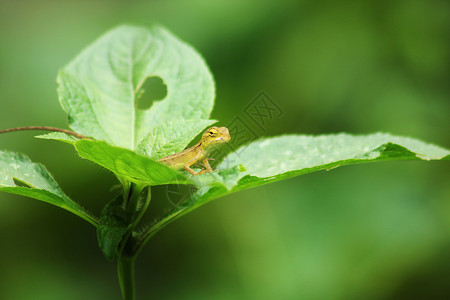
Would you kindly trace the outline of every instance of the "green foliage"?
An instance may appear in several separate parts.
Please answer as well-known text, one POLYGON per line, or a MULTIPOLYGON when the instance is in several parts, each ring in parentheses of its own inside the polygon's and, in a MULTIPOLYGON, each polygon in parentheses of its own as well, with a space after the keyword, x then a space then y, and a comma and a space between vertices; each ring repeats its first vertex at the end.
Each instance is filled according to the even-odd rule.
MULTIPOLYGON (((323 135, 319 136, 289 135, 262 139, 240 148, 228 155, 218 166, 215 172, 193 177, 186 172, 177 171, 157 161, 161 157, 176 153, 182 150, 207 127, 216 122, 208 119, 214 103, 214 83, 211 75, 203 60, 192 48, 180 41, 163 28, 155 26, 150 29, 128 26, 121 26, 107 33, 87 48, 58 73, 58 91, 60 104, 68 114, 70 126, 74 131, 94 139, 77 140, 60 132, 37 136, 44 139, 54 139, 73 145, 80 156, 97 164, 114 173, 123 186, 121 194, 106 205, 102 212, 100 224, 90 215, 64 194, 44 167, 19 154, 0 151, 0 190, 30 197, 47 202, 72 212, 98 227, 97 234, 100 247, 108 260, 113 260, 117 253, 122 264, 131 261, 153 235, 172 221, 208 202, 231 193, 299 175, 350 164, 390 160, 450 160, 450 151, 410 138, 393 136, 389 134, 379 133, 358 136, 346 134, 323 135), (140 194, 144 188, 164 184, 188 184, 196 187, 197 191, 186 201, 142 232, 135 230, 150 201, 150 196, 143 201, 140 194), (152 76, 160 76, 168 88, 167 98, 156 102, 147 110, 136 109, 145 79, 152 76)), ((123 270, 118 270, 124 280, 129 279, 123 270)), ((125 290, 128 286, 121 281, 125 290)), ((129 264, 123 267, 132 269, 129 264)))
MULTIPOLYGON (((81 54, 59 72, 57 81, 59 85, 58 91, 60 103, 68 114, 70 127, 77 132, 114 145, 133 150, 152 129, 173 120, 196 119, 207 119, 214 104, 214 83, 211 75, 202 58, 190 47, 179 40, 163 28, 155 26, 150 29, 128 26, 121 26, 110 31, 84 50, 81 54), (168 93, 164 101, 154 103, 150 110, 138 110, 136 103, 142 92, 141 88, 146 78, 151 76, 160 76, 167 86, 168 93)), ((179 130, 182 135, 185 129, 188 136, 191 128, 182 126, 179 130)))
POLYGON ((73 213, 79 216, 95 226, 97 226, 97 222, 95 218, 88 213, 82 208, 63 193, 56 182, 43 165, 34 163, 27 157, 21 154, 3 151, 0 150, 0 191, 21 195, 29 197, 46 202, 64 209, 73 213))
POLYGON ((74 144, 77 151, 81 157, 92 161, 100 165, 113 172, 117 177, 124 178, 130 182, 147 184, 148 186, 157 185, 186 182, 187 179, 180 173, 172 169, 161 163, 127 149, 112 146, 103 141, 81 140, 74 144))
MULTIPOLYGON (((38 138, 59 140, 73 145, 80 156, 93 162, 113 172, 124 186, 124 193, 128 192, 132 182, 141 186, 151 186, 169 184, 190 184, 198 187, 198 191, 186 202, 162 218, 144 236, 144 240, 168 223, 205 203, 230 193, 303 174, 350 164, 387 160, 416 160, 449 159, 450 151, 414 139, 379 133, 357 136, 342 134, 315 136, 291 135, 262 139, 245 146, 228 155, 218 166, 218 171, 197 176, 174 170, 155 160, 182 151, 201 131, 217 121, 207 119, 213 105, 214 83, 206 65, 196 52, 160 27, 154 27, 149 30, 139 27, 121 26, 109 32, 84 50, 80 55, 60 72, 58 76, 60 102, 69 115, 70 126, 78 132, 96 139, 77 140, 62 133, 49 133, 38 138), (145 111, 138 110, 135 106, 141 93, 140 89, 146 78, 155 74, 162 77, 168 88, 168 96, 145 111)), ((1 190, 35 197, 66 209, 86 218, 86 213, 63 194, 44 168, 18 155, 13 155, 21 163, 17 165, 19 173, 4 161, 1 172, 9 184, 1 190), (13 177, 25 182, 30 188, 18 187, 12 181, 13 177), (25 174, 39 175, 40 182, 28 181, 25 174)), ((127 224, 131 219, 119 218, 117 212, 125 209, 119 196, 104 208, 102 215, 102 224, 99 230, 99 243, 107 258, 112 259, 119 241, 128 229, 127 224)))
POLYGON ((450 152, 445 149, 410 138, 394 136, 387 134, 379 133, 359 136, 341 133, 343 134, 313 136, 303 135, 290 135, 259 140, 232 153, 218 166, 224 168, 230 165, 242 164, 246 170, 240 173, 239 177, 245 179, 239 182, 238 188, 260 185, 270 182, 323 169, 330 169, 350 164, 386 160, 413 160, 420 159, 424 160, 443 159, 449 159, 450 152))
POLYGON ((231 193, 300 175, 322 170, 330 170, 336 167, 358 163, 392 160, 450 160, 450 151, 445 149, 410 138, 393 136, 389 134, 377 133, 376 134, 359 136, 347 134, 323 135, 319 136, 297 135, 289 135, 259 140, 237 150, 226 157, 218 167, 221 171, 216 174, 212 173, 199 176, 199 179, 208 177, 210 187, 204 187, 200 189, 187 201, 166 215, 149 230, 145 238, 149 238, 167 224, 183 215, 208 202, 231 193))
POLYGON ((130 218, 123 206, 123 198, 120 194, 104 207, 101 214, 101 223, 97 229, 97 236, 100 248, 108 260, 111 261, 115 258, 117 249, 120 242, 130 226, 130 218))
POLYGON ((51 132, 46 134, 35 136, 37 138, 43 139, 56 140, 70 144, 72 144, 73 145, 78 139, 74 137, 61 132, 51 132))

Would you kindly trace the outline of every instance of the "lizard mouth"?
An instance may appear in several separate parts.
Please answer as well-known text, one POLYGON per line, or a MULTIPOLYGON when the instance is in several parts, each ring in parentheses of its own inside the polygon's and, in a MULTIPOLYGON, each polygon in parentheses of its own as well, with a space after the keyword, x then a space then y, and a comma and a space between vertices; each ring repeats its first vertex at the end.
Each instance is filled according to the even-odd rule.
POLYGON ((219 142, 220 142, 224 143, 229 141, 229 139, 224 137, 220 137, 218 138, 214 141, 219 142))

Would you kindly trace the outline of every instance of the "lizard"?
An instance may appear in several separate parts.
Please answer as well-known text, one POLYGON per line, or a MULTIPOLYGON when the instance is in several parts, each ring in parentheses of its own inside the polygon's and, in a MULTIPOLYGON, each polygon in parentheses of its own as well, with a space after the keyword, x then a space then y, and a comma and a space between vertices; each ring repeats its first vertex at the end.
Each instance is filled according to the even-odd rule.
POLYGON ((204 132, 199 142, 193 146, 180 152, 159 159, 158 161, 174 169, 179 170, 184 169, 193 175, 199 175, 213 171, 208 161, 213 159, 208 157, 210 152, 219 145, 229 142, 231 138, 229 131, 226 127, 211 127, 204 132), (190 167, 200 161, 204 162, 200 165, 204 167, 200 171, 196 172, 190 167))

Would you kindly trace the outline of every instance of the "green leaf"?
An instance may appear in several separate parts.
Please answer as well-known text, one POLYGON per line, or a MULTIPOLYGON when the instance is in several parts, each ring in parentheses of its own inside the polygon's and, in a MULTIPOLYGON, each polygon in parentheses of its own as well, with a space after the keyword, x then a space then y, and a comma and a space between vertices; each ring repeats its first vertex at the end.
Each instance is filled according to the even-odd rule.
POLYGON ((239 174, 240 180, 237 188, 255 186, 323 169, 330 169, 350 164, 386 160, 430 160, 447 159, 450 154, 448 150, 410 138, 394 136, 384 133, 377 133, 369 135, 354 135, 341 133, 337 134, 315 136, 301 135, 289 135, 260 140, 243 147, 230 155, 220 164, 218 168, 226 168, 240 163, 247 170, 239 174))
POLYGON ((156 222, 143 237, 144 243, 159 230, 174 220, 206 203, 218 198, 241 190, 266 184, 272 182, 324 169, 329 170, 341 166, 359 163, 392 160, 450 160, 450 151, 440 147, 422 142, 413 138, 393 136, 389 134, 379 133, 368 135, 353 135, 341 133, 337 134, 314 136, 304 135, 287 135, 259 140, 241 148, 227 156, 218 167, 219 171, 212 173, 197 176, 196 180, 203 183, 203 187, 198 190, 191 198, 156 222))
POLYGON ((26 196, 52 204, 71 212, 87 221, 97 227, 97 222, 95 218, 88 213, 76 203, 66 196, 61 190, 58 185, 43 165, 34 163, 27 157, 21 154, 3 151, 0 150, 0 191, 26 196))
POLYGON ((166 156, 180 152, 196 137, 201 130, 217 121, 211 120, 204 120, 200 119, 192 120, 182 120, 182 119, 165 123, 152 129, 148 135, 141 141, 137 148, 137 152, 150 157, 156 160, 166 156))
POLYGON ((63 142, 74 145, 74 142, 78 141, 79 139, 61 132, 51 132, 46 134, 35 136, 35 138, 44 139, 55 140, 63 142))
POLYGON ((103 141, 85 140, 87 139, 78 141, 74 144, 77 151, 81 157, 92 161, 102 166, 116 174, 116 176, 123 178, 131 182, 152 186, 166 184, 185 184, 190 182, 184 175, 161 163, 127 149, 112 146, 103 141))
POLYGON ((127 231, 130 223, 130 219, 127 214, 126 210, 122 207, 123 201, 123 195, 119 195, 105 206, 101 214, 101 222, 97 229, 97 237, 100 248, 105 256, 109 261, 113 261, 117 253, 117 250, 120 242, 127 231))
MULTIPOLYGON (((114 145, 133 150, 144 137, 154 128, 170 121, 189 119, 207 119, 213 106, 214 96, 214 81, 203 59, 189 46, 161 27, 155 26, 149 29, 130 26, 120 26, 110 31, 89 46, 60 72, 57 79, 59 100, 64 109, 68 113, 70 126, 74 131, 114 145), (154 102, 149 110, 137 110, 136 102, 146 78, 159 75, 167 86, 167 96, 163 101, 154 102)), ((192 131, 189 128, 179 128, 181 136, 192 131)))

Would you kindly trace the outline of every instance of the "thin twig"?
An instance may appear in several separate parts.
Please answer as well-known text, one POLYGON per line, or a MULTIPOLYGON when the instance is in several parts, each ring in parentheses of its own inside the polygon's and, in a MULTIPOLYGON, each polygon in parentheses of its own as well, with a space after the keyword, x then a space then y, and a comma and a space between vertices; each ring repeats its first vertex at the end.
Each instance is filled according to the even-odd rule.
POLYGON ((69 130, 52 127, 42 126, 29 126, 27 127, 19 127, 2 130, 0 130, 0 134, 5 133, 19 131, 35 130, 39 130, 57 132, 61 132, 79 139, 91 139, 85 136, 69 130))

